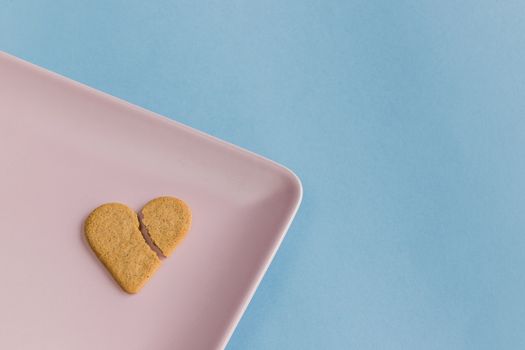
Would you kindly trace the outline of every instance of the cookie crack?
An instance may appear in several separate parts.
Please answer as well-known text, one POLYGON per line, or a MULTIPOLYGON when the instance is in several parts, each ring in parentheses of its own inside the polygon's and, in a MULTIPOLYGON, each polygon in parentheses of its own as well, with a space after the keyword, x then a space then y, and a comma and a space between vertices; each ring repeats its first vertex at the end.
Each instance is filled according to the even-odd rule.
POLYGON ((142 212, 138 212, 139 225, 139 229, 146 243, 150 248, 153 251, 157 254, 158 258, 162 260, 166 258, 166 256, 162 253, 161 249, 157 246, 151 237, 147 228, 143 223, 143 216, 142 212))

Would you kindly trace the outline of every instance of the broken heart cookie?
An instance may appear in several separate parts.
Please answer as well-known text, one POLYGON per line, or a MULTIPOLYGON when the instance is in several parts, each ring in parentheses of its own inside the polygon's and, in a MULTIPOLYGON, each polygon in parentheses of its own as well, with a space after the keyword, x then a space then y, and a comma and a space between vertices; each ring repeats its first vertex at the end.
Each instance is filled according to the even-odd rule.
POLYGON ((174 197, 159 197, 148 202, 143 208, 141 212, 141 221, 147 233, 153 242, 160 250, 164 256, 169 257, 173 252, 179 243, 183 240, 190 228, 192 216, 189 206, 183 201, 174 197))
POLYGON ((87 240, 94 252, 124 290, 129 293, 135 293, 139 291, 160 266, 160 260, 156 254, 147 244, 139 228, 139 223, 137 215, 134 211, 125 205, 118 203, 108 203, 95 209, 86 220, 84 229, 87 240))
POLYGON ((161 262, 159 256, 170 256, 176 247, 186 235, 191 225, 191 211, 187 204, 181 200, 173 197, 159 197, 148 202, 142 210, 141 216, 144 232, 141 232, 139 219, 136 213, 130 208, 123 204, 117 203, 109 203, 96 208, 88 217, 85 222, 84 229, 87 240, 94 252, 124 290, 129 293, 135 293, 139 291, 160 266, 161 262), (160 251, 158 256, 156 251, 160 251))

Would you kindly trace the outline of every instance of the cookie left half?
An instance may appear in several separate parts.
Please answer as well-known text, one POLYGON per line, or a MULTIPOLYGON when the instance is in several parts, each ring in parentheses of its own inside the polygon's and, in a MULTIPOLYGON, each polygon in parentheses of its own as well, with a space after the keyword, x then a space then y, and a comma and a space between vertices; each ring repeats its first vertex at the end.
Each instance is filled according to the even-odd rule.
POLYGON ((123 204, 117 203, 108 203, 96 208, 88 217, 85 222, 84 231, 88 242, 98 258, 105 266, 124 291, 131 293, 137 293, 153 275, 160 266, 161 262, 156 253, 149 247, 141 233, 137 214, 130 208, 123 204))

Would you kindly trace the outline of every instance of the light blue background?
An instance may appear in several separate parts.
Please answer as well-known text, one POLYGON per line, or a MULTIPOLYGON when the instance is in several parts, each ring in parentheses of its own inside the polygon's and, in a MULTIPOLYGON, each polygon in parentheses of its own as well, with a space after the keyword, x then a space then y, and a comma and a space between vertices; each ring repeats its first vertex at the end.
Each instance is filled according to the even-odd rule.
POLYGON ((274 159, 293 169, 304 182, 304 201, 296 219, 230 343, 229 349, 525 349, 525 3, 521 1, 250 1, 0 1, 0 49, 274 159))

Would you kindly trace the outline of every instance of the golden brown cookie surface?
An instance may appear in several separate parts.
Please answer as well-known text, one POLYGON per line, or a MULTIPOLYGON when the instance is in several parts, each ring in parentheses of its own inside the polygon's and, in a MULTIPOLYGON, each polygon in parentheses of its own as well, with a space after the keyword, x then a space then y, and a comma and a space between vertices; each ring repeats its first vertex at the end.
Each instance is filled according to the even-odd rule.
POLYGON ((119 203, 109 203, 96 208, 85 221, 84 231, 88 242, 97 256, 124 290, 129 293, 135 293, 139 291, 160 266, 160 260, 146 243, 139 229, 139 223, 136 213, 128 207, 119 203))
POLYGON ((179 243, 183 240, 190 228, 192 217, 191 211, 188 205, 183 201, 174 197, 159 197, 148 202, 141 211, 142 218, 142 222, 155 245, 160 249, 163 255, 167 257, 171 255, 179 243))

